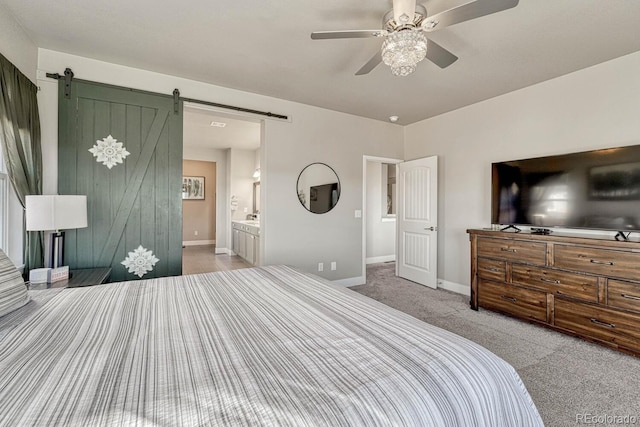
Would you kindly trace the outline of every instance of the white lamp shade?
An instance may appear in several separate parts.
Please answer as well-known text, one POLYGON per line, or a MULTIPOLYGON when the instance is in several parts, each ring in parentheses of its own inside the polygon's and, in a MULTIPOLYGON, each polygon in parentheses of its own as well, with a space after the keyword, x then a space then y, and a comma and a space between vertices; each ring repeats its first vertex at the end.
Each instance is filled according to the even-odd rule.
POLYGON ((26 227, 27 231, 35 231, 58 230, 82 228, 87 227, 87 203, 85 195, 28 195, 26 198, 26 227))

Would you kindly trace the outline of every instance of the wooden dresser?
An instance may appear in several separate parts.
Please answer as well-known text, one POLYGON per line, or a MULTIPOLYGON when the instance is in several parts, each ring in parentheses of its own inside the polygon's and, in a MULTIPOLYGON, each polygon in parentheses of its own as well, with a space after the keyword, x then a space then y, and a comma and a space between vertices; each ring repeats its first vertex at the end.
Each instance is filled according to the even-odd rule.
POLYGON ((480 307, 522 319, 629 353, 640 355, 640 241, 627 242, 589 237, 580 237, 557 234, 537 235, 526 232, 517 233, 475 229, 468 231, 471 243, 471 308, 476 310, 480 307))

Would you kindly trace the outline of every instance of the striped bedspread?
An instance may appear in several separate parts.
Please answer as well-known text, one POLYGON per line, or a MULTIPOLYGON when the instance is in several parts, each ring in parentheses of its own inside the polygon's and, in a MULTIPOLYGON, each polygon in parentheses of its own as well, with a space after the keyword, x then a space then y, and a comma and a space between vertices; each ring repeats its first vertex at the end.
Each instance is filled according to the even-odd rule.
POLYGON ((101 426, 112 425, 141 426, 263 425, 316 426, 541 426, 542 422, 529 395, 513 368, 481 346, 404 314, 349 290, 282 265, 225 272, 109 284, 85 288, 65 289, 0 340, 0 426, 41 425, 101 426))

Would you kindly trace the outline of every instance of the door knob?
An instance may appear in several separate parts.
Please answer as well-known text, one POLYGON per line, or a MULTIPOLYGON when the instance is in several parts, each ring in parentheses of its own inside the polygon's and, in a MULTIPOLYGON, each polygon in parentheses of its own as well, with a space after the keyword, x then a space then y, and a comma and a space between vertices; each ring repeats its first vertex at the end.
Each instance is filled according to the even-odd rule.
POLYGON ((437 227, 432 226, 430 227, 424 229, 424 230, 435 231, 437 231, 437 227))

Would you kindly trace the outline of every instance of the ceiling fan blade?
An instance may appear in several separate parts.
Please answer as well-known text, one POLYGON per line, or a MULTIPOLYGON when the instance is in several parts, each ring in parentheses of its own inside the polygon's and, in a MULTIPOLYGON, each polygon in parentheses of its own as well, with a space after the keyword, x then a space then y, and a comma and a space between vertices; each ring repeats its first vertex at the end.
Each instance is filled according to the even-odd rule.
POLYGON ((429 39, 428 38, 427 47, 426 58, 441 68, 445 68, 455 62, 459 58, 446 49, 429 39))
POLYGON ((381 52, 379 49, 378 52, 362 67, 354 74, 357 75, 364 75, 369 73, 370 72, 382 62, 382 57, 381 52))
POLYGON ((415 13, 416 5, 416 0, 393 0, 393 5, 394 19, 397 24, 402 25, 408 23, 413 22, 415 13), (403 19, 403 15, 407 17, 403 19))
POLYGON ((422 28, 426 31, 432 31, 449 26, 480 17, 498 12, 515 7, 519 2, 519 0, 475 0, 459 6, 426 18, 422 24, 422 28))
POLYGON ((322 39, 333 39, 356 38, 383 37, 386 36, 387 32, 383 30, 346 30, 344 31, 325 31, 315 32, 311 33, 311 39, 317 40, 322 39))

